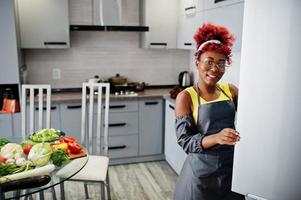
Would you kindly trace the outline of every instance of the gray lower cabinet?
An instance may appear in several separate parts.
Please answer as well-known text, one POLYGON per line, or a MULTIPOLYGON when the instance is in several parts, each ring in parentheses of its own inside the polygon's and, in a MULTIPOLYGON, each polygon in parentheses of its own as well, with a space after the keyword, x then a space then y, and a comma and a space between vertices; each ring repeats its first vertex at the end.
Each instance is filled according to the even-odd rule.
POLYGON ((154 155, 163 153, 163 98, 153 98, 151 99, 143 99, 139 100, 139 155, 154 155))
POLYGON ((109 117, 109 128, 108 132, 109 136, 109 157, 114 159, 115 158, 119 158, 134 157, 138 156, 138 101, 135 99, 131 100, 116 100, 110 102, 109 117))
MULTIPOLYGON (((131 158, 163 154, 163 102, 162 98, 142 99, 132 98, 134 99, 126 99, 119 100, 113 99, 110 101, 109 114, 109 127, 108 131, 109 137, 109 154, 110 158, 114 159, 131 158)), ((68 135, 76 137, 80 142, 81 134, 81 101, 76 102, 65 102, 60 104, 60 110, 61 130, 65 132, 68 135)), ((96 134, 93 134, 92 142, 97 145, 97 139, 96 134)), ((93 115, 94 121, 97 116, 96 110, 93 115)), ((96 153, 96 149, 92 149, 91 154, 96 153)), ((102 115, 102 128, 103 126, 104 115, 102 115)), ((94 132, 96 129, 96 123, 94 123, 94 132)), ((101 148, 103 145, 101 141, 101 148)))
POLYGON ((13 134, 13 128, 12 123, 13 119, 12 114, 0 114, 0 134, 1 138, 3 136, 12 136, 13 134))
POLYGON ((73 136, 77 138, 79 142, 80 141, 81 141, 81 102, 73 102, 71 103, 62 103, 60 104, 61 122, 61 130, 67 134, 69 136, 73 136))
POLYGON ((0 114, 0 137, 7 136, 21 136, 21 113, 15 113, 11 114, 0 114))

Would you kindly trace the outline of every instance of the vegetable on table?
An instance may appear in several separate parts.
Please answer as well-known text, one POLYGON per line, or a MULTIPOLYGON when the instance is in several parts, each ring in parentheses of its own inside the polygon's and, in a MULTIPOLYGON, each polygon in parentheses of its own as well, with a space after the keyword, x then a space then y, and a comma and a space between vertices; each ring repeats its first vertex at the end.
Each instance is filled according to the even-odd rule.
POLYGON ((7 164, 4 163, 0 164, 0 177, 8 175, 17 173, 29 170, 30 168, 31 170, 31 166, 29 164, 27 165, 22 166, 18 166, 15 164, 9 163, 7 164))
POLYGON ((26 156, 27 155, 28 155, 32 147, 32 145, 28 144, 23 148, 23 151, 26 156))
POLYGON ((57 149, 51 156, 51 159, 56 166, 61 166, 69 162, 70 159, 69 158, 68 154, 65 150, 61 149, 57 149))
POLYGON ((70 137, 64 136, 60 138, 60 142, 68 143, 72 142, 70 143, 77 142, 77 139, 73 137, 70 137))
POLYGON ((54 152, 58 150, 58 149, 62 149, 66 151, 68 150, 68 144, 63 142, 59 142, 61 143, 53 144, 51 145, 52 149, 54 152))
POLYGON ((52 128, 48 129, 44 129, 39 131, 35 133, 30 135, 30 139, 35 142, 48 142, 58 140, 60 137, 60 131, 58 130, 56 130, 52 128))
POLYGON ((7 159, 5 157, 1 156, 0 157, 0 164, 3 163, 5 163, 7 159))
POLYGON ((5 138, 1 138, 0 141, 0 148, 1 148, 5 145, 11 142, 9 140, 5 138))
POLYGON ((24 140, 19 144, 22 146, 23 150, 26 145, 31 145, 32 146, 38 143, 33 141, 29 139, 28 140, 24 140))
POLYGON ((17 158, 23 157, 24 153, 23 155, 23 150, 21 146, 21 145, 14 143, 9 143, 5 145, 1 148, 0 156, 2 156, 8 160, 6 161, 12 162, 12 160, 19 159, 17 158))
POLYGON ((48 175, 42 175, 38 176, 35 176, 12 181, 6 183, 2 183, 1 186, 1 188, 2 192, 25 189, 39 187, 45 185, 51 181, 51 177, 48 175))
POLYGON ((46 175, 53 171, 54 171, 55 167, 53 164, 50 164, 42 167, 38 167, 34 169, 26 171, 21 172, 16 174, 9 175, 1 177, 0 178, 0 184, 3 183, 10 181, 17 180, 29 177, 44 175, 46 175))
POLYGON ((37 143, 39 144, 35 144, 31 149, 28 156, 28 159, 33 162, 34 165, 39 166, 43 166, 48 164, 50 158, 52 153, 52 149, 49 143, 37 143))
POLYGON ((74 142, 75 143, 68 143, 68 148, 71 153, 74 154, 80 153, 80 152, 82 149, 82 147, 78 144, 74 142))

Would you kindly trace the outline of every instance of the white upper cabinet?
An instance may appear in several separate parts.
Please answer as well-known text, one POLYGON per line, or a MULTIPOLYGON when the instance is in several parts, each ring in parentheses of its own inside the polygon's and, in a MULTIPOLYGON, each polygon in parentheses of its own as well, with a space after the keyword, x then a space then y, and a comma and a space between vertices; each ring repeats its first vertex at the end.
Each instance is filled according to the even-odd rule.
POLYGON ((197 28, 202 25, 203 21, 203 12, 198 11, 203 9, 202 8, 202 2, 204 1, 188 0, 179 0, 179 12, 178 19, 177 34, 178 32, 177 39, 177 48, 182 49, 190 49, 194 50, 196 47, 195 40, 194 42, 193 36, 195 33, 197 28))
POLYGON ((142 25, 149 27, 149 31, 142 34, 142 47, 147 48, 176 48, 177 38, 177 16, 178 18, 177 12, 178 8, 176 0, 143 0, 142 3, 142 25))
POLYGON ((199 0, 199 2, 203 2, 203 6, 204 10, 211 9, 215 8, 229 5, 234 4, 241 2, 244 2, 244 0, 199 0))
POLYGON ((93 15, 92 17, 93 9, 93 5, 91 0, 70 0, 69 2, 69 6, 70 24, 73 25, 93 25, 93 15))
POLYGON ((68 4, 68 0, 27 0, 18 0, 18 10, 20 27, 21 41, 21 48, 67 48, 70 46, 69 35, 69 27, 68 4))
POLYGON ((232 50, 234 52, 240 52, 241 48, 242 34, 243 16, 244 10, 244 2, 238 2, 240 3, 235 3, 220 7, 217 7, 213 9, 207 10, 204 11, 203 18, 205 23, 211 22, 212 23, 216 25, 226 26, 225 27, 232 33, 233 33, 236 39, 232 50))
MULTIPOLYGON (((21 54, 18 44, 19 46, 18 36, 16 28, 16 24, 14 8, 14 1, 10 0, 0 0, 0 84, 12 84, 20 82, 19 72, 19 68, 22 64, 21 54)), ((0 130, 1 128, 3 126, 0 126, 0 130)))

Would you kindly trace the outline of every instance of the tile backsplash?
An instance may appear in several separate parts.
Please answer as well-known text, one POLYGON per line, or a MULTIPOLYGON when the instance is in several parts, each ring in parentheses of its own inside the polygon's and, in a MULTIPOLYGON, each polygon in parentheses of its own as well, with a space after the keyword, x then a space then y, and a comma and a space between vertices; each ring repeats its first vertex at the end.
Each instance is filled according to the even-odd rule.
POLYGON ((70 33, 70 38, 71 48, 67 49, 37 49, 25 50, 25 60, 28 70, 28 83, 39 84, 51 84, 52 88, 64 88, 81 87, 81 83, 94 75, 98 75, 102 78, 106 79, 118 73, 126 77, 131 81, 143 81, 151 85, 177 84, 177 79, 179 72, 189 69, 190 61, 190 51, 185 50, 149 49, 145 49, 139 48, 139 33, 135 32, 86 32, 76 31, 70 33), (60 69, 61 78, 57 80, 53 79, 53 69, 60 69))

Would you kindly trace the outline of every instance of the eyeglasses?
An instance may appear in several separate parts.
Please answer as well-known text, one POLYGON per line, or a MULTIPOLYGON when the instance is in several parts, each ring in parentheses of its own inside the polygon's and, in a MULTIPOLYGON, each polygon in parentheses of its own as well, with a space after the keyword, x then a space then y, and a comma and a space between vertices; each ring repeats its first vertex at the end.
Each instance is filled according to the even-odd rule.
POLYGON ((213 60, 206 58, 208 59, 204 59, 204 60, 200 62, 203 62, 206 68, 207 69, 209 69, 207 70, 214 68, 212 67, 216 66, 218 70, 223 71, 224 71, 226 67, 228 67, 226 64, 226 62, 215 63, 213 60))

